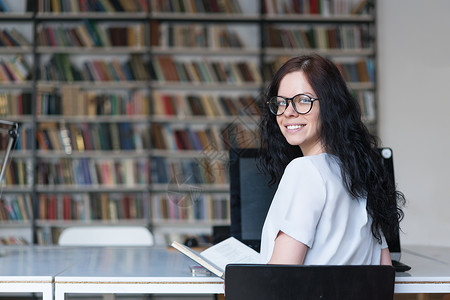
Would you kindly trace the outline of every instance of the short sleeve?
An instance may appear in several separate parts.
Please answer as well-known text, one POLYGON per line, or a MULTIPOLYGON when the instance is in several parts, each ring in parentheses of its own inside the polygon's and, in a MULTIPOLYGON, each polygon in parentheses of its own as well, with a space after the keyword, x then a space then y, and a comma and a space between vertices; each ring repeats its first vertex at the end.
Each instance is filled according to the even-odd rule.
POLYGON ((384 235, 382 234, 381 233, 381 238, 382 242, 381 245, 381 249, 389 248, 388 247, 388 245, 384 235))
POLYGON ((325 183, 319 171, 312 161, 303 158, 299 158, 292 161, 287 167, 280 182, 276 196, 279 197, 279 204, 282 205, 279 223, 280 225, 279 230, 311 248, 313 246, 316 230, 324 208, 326 200, 326 190, 325 183))

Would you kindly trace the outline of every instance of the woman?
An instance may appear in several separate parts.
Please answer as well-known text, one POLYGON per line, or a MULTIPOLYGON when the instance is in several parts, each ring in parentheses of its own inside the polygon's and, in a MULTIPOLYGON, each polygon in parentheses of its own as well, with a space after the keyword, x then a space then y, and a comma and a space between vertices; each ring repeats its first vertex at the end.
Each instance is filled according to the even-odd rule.
POLYGON ((337 67, 329 60, 317 55, 290 58, 275 74, 268 90, 260 128, 262 141, 261 166, 272 177, 272 183, 280 183, 266 218, 262 234, 261 253, 264 262, 276 264, 332 264, 336 265, 353 264, 392 264, 385 238, 397 232, 403 213, 400 207, 404 202, 404 195, 397 191, 383 170, 377 148, 377 140, 369 132, 362 122, 359 107, 349 91, 337 67))

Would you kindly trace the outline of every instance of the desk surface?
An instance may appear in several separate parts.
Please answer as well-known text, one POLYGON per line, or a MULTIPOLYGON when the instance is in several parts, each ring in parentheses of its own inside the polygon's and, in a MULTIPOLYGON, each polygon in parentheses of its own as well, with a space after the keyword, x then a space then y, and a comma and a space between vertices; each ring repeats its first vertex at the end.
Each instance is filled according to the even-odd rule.
MULTIPOLYGON (((204 293, 223 293, 223 281, 217 277, 192 277, 189 266, 196 265, 193 261, 176 251, 170 251, 165 248, 157 247, 56 247, 31 246, 29 247, 0 247, 0 284, 10 281, 40 280, 44 282, 53 282, 55 290, 55 299, 63 299, 65 293, 88 293, 92 292, 101 293, 204 293)), ((403 249, 401 261, 413 267, 409 272, 397 273, 395 293, 450 293, 450 248, 418 246, 408 246, 403 249)))
POLYGON ((416 246, 407 246, 402 248, 402 253, 401 262, 402 262, 412 267, 410 271, 396 274, 396 280, 395 293, 450 293, 450 248, 446 247, 416 246))

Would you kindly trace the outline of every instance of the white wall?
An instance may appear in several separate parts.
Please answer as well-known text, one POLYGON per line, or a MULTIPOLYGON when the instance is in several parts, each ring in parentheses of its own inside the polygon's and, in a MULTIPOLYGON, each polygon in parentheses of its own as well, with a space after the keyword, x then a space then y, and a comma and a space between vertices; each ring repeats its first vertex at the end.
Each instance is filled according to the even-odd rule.
POLYGON ((405 193, 408 202, 405 211, 406 215, 402 226, 405 234, 401 236, 403 245, 412 244, 441 245, 450 246, 450 20, 450 0, 377 0, 378 74, 379 98, 379 134, 383 144, 393 148, 396 177, 399 189, 405 193))

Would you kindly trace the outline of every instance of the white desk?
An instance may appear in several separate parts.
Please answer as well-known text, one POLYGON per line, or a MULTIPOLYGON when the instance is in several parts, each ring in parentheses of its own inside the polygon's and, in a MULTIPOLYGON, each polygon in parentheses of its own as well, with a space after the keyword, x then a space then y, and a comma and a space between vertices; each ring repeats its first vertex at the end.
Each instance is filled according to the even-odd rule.
POLYGON ((54 276, 73 265, 67 251, 59 248, 35 247, 21 247, 9 246, 0 248, 0 293, 41 293, 43 300, 53 300, 53 284, 54 276))
MULTIPOLYGON (((194 262, 178 252, 156 247, 95 247, 91 248, 61 247, 50 247, 36 246, 34 247, 8 247, 0 248, 4 252, 0 259, 0 293, 8 293, 31 292, 42 293, 44 300, 51 300, 54 296, 56 300, 64 299, 66 294, 74 293, 107 293, 200 294, 223 294, 223 281, 217 277, 192 277, 189 268, 194 262)), ((395 293, 450 293, 450 248, 424 247, 404 247, 402 261, 412 267, 411 271, 396 274, 395 293)))
POLYGON ((450 248, 419 246, 412 247, 404 247, 402 250, 402 256, 401 261, 412 267, 410 271, 402 273, 397 273, 396 278, 395 293, 450 293, 450 248))
MULTIPOLYGON (((123 248, 105 248, 103 249, 91 249, 89 267, 81 264, 76 267, 68 269, 55 277, 55 300, 64 299, 64 293, 178 293, 187 294, 192 293, 219 294, 223 293, 222 280, 216 277, 192 277, 189 271, 189 266, 195 264, 180 253, 159 248, 149 249, 135 248, 131 249, 123 248)), ((410 271, 396 274, 395 293, 450 293, 450 249, 433 247, 413 247, 404 249, 402 261, 413 267, 410 271)))
POLYGON ((196 264, 178 251, 169 251, 165 248, 151 247, 108 247, 106 248, 80 248, 77 254, 79 263, 59 274, 55 278, 55 299, 64 299, 64 295, 68 293, 144 293, 186 294, 223 294, 223 280, 217 277, 193 277, 190 272, 189 266, 196 264))

